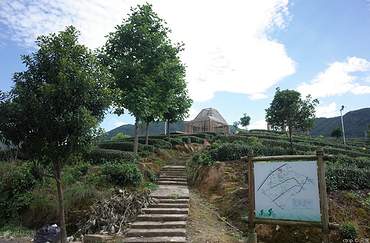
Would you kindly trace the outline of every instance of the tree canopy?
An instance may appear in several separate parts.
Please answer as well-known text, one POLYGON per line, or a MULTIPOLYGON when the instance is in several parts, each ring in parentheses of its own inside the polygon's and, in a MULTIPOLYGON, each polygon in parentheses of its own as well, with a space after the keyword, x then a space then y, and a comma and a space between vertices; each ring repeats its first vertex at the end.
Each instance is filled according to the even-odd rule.
POLYGON ((251 118, 246 113, 245 112, 241 118, 240 117, 240 122, 239 124, 243 126, 244 127, 245 127, 249 126, 251 118))
POLYGON ((294 90, 281 90, 277 88, 275 93, 274 98, 269 107, 266 111, 266 122, 270 124, 273 129, 279 129, 284 131, 287 127, 290 141, 292 146, 292 134, 293 130, 307 131, 309 129, 313 126, 315 117, 315 108, 319 102, 317 99, 312 99, 310 95, 306 96, 303 100, 300 93, 294 90))
POLYGON ((1 118, 0 129, 1 133, 14 144, 21 144, 21 148, 29 158, 35 158, 52 165, 54 177, 57 183, 58 194, 60 223, 65 241, 66 235, 64 216, 63 195, 61 180, 61 172, 63 164, 71 155, 82 150, 88 146, 98 122, 103 119, 105 110, 110 104, 108 89, 109 74, 105 68, 101 66, 95 54, 84 46, 78 43, 79 32, 71 26, 56 34, 52 34, 38 37, 36 43, 39 48, 36 52, 29 55, 22 56, 22 60, 26 67, 26 71, 15 73, 14 78, 14 86, 7 97, 0 104, 0 114, 7 114, 1 118))
POLYGON ((168 35, 170 31, 166 24, 153 10, 151 4, 144 4, 131 9, 130 15, 125 19, 121 25, 117 26, 115 31, 109 34, 107 42, 103 49, 104 62, 106 63, 114 78, 115 82, 114 88, 119 90, 118 94, 114 102, 116 108, 115 113, 122 114, 125 108, 136 118, 135 127, 135 140, 134 151, 137 152, 137 133, 139 120, 148 124, 152 120, 162 118, 164 113, 168 112, 170 106, 176 102, 178 94, 183 97, 183 90, 187 88, 184 80, 185 72, 185 68, 178 55, 182 48, 182 44, 178 43, 172 43, 168 35))

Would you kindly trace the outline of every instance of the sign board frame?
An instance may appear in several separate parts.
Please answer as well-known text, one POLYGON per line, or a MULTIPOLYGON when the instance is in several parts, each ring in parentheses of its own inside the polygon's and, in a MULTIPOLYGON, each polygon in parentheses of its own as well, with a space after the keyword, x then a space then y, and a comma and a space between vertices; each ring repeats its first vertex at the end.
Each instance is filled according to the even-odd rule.
POLYGON ((248 243, 257 243, 257 235, 255 229, 255 224, 260 224, 297 225, 318 227, 322 228, 323 242, 328 243, 329 241, 329 220, 328 203, 326 187, 325 172, 325 164, 323 150, 320 149, 316 151, 316 155, 296 155, 274 156, 253 157, 252 154, 246 157, 242 157, 242 160, 248 162, 248 233, 249 231, 248 239, 248 243), (293 161, 308 161, 306 160, 317 161, 317 171, 320 206, 321 219, 319 222, 313 221, 284 220, 257 218, 255 216, 255 188, 254 167, 254 163, 270 161, 282 161, 286 162, 293 161))

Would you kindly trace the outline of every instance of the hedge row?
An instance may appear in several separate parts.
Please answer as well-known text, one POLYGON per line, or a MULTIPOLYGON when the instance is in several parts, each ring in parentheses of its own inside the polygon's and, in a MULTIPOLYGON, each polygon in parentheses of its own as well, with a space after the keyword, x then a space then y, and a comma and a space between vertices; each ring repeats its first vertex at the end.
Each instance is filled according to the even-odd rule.
MULTIPOLYGON (((130 152, 134 150, 134 144, 130 142, 104 142, 106 143, 102 143, 98 144, 98 147, 104 149, 110 149, 124 151, 128 151, 130 152)), ((138 147, 139 152, 144 151, 154 152, 154 147, 153 145, 149 145, 139 144, 139 149, 138 147)))
MULTIPOLYGON (((325 147, 329 146, 335 148, 333 149, 338 149, 355 150, 360 153, 368 154, 370 157, 370 153, 366 153, 366 148, 364 151, 363 147, 353 146, 330 142, 318 140, 314 138, 308 137, 307 138, 300 136, 293 136, 293 142, 298 143, 304 143, 310 145, 325 147)), ((289 140, 287 136, 280 136, 273 134, 262 134, 250 133, 248 134, 243 134, 243 136, 250 137, 250 136, 254 136, 259 138, 266 139, 280 140, 287 141, 289 140)))
POLYGON ((107 181, 113 184, 120 186, 139 186, 143 179, 143 176, 141 172, 136 163, 116 163, 108 162, 103 165, 102 169, 102 173, 105 177, 107 181))
MULTIPOLYGON (((161 139, 157 138, 152 138, 151 136, 148 140, 148 144, 153 146, 157 148, 170 149, 172 148, 172 146, 170 142, 163 140, 166 138, 161 139)), ((142 137, 139 137, 139 142, 140 144, 145 145, 145 143, 146 139, 142 137)), ((133 143, 134 139, 133 137, 129 137, 131 138, 127 138, 126 141, 127 142, 133 143)))
POLYGON ((327 168, 326 179, 327 177, 327 187, 329 191, 344 190, 349 190, 370 189, 370 169, 363 169, 351 167, 342 166, 334 165, 329 165, 327 168))
POLYGON ((210 150, 209 153, 210 157, 214 160, 220 161, 239 160, 241 157, 246 156, 251 153, 255 156, 267 156, 282 155, 290 153, 286 148, 276 146, 270 147, 263 146, 257 145, 250 145, 239 143, 224 143, 217 147, 210 150))
POLYGON ((335 165, 339 165, 349 167, 354 167, 364 169, 370 169, 370 158, 368 157, 358 157, 354 158, 349 156, 343 155, 336 155, 329 159, 329 163, 335 165))
POLYGON ((91 162, 95 164, 106 163, 104 162, 120 160, 131 162, 135 161, 139 158, 132 152, 124 151, 109 149, 95 148, 87 154, 87 159, 91 162))

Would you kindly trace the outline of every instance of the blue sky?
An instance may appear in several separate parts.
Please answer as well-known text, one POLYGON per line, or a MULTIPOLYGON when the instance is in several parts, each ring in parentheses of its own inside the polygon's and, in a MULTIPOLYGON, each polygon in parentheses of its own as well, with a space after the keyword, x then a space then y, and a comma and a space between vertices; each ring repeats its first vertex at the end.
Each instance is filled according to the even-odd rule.
MULTIPOLYGON (((152 2, 154 8, 172 30, 172 40, 185 42, 185 51, 182 55, 182 59, 187 66, 187 79, 190 95, 194 100, 189 119, 193 118, 202 108, 213 107, 219 110, 230 124, 239 119, 244 112, 252 117, 251 128, 264 128, 264 111, 271 101, 276 87, 295 89, 304 94, 310 94, 320 100, 320 105, 317 110, 317 116, 329 117, 338 115, 340 106, 344 104, 347 111, 370 106, 370 17, 370 2, 366 0, 276 0, 234 1, 158 0, 152 2)), ((145 2, 140 0, 112 0, 103 2, 98 0, 54 0, 0 0, 0 90, 9 90, 12 84, 11 80, 13 73, 25 69, 20 60, 20 55, 35 51, 34 40, 39 35, 61 30, 67 25, 74 24, 81 32, 81 42, 92 48, 98 48, 104 41, 104 37, 129 11, 129 7, 145 2)), ((132 123, 133 119, 128 115, 118 117, 108 113, 101 126, 107 130, 126 123, 132 123)))

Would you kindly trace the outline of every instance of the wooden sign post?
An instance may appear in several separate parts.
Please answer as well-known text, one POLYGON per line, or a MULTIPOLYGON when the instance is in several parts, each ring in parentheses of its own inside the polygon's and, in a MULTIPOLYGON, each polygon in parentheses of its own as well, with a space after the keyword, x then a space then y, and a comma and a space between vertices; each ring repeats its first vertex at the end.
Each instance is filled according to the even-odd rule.
POLYGON ((316 227, 322 228, 322 239, 324 243, 329 243, 329 228, 338 226, 334 224, 329 224, 328 202, 326 189, 325 172, 325 166, 323 150, 318 150, 316 155, 292 155, 280 156, 254 157, 250 155, 241 159, 248 162, 248 236, 247 243, 257 243, 257 234, 255 228, 255 224, 292 225, 296 225, 316 227))
POLYGON ((257 234, 255 230, 255 225, 254 220, 255 216, 254 211, 255 213, 255 204, 254 189, 255 191, 254 182, 254 171, 253 156, 249 154, 248 159, 248 183, 249 187, 248 194, 248 217, 249 221, 248 228, 248 239, 247 243, 257 243, 257 234))

